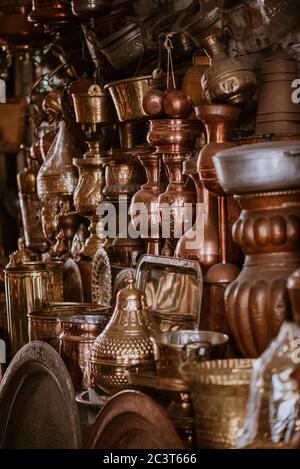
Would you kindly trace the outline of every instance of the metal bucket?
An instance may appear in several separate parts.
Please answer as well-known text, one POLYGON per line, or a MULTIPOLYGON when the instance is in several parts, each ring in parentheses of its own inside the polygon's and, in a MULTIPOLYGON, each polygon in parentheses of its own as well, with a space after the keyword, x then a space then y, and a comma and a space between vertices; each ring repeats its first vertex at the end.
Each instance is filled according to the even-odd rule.
POLYGON ((238 433, 244 424, 253 364, 255 360, 247 359, 230 359, 228 360, 217 360, 194 363, 188 363, 181 366, 180 370, 183 377, 190 385, 196 421, 197 448, 235 448, 236 446, 238 433))

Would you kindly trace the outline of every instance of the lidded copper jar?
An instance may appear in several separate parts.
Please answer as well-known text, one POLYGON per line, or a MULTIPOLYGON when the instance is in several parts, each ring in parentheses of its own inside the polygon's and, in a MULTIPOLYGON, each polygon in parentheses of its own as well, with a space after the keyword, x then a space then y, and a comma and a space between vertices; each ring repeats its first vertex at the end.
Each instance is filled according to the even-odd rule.
POLYGON ((154 365, 154 361, 153 346, 149 336, 157 334, 158 330, 147 308, 146 297, 142 291, 134 287, 134 277, 132 273, 129 273, 127 280, 128 287, 119 291, 117 297, 115 310, 110 321, 102 333, 98 336, 93 345, 90 361, 91 369, 91 376, 92 384, 110 394, 113 394, 130 386, 126 375, 126 370, 133 365, 154 365))

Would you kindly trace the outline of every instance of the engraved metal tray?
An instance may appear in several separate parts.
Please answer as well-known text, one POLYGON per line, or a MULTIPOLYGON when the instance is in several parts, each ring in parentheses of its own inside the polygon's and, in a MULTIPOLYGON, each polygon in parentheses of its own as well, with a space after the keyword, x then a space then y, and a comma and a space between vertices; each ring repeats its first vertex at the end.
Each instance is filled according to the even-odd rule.
POLYGON ((198 329, 200 322, 200 316, 203 288, 203 280, 201 268, 197 261, 162 256, 144 255, 140 260, 137 267, 136 279, 136 286, 145 292, 149 309, 153 314, 159 325, 161 331, 177 330, 184 329, 198 329))

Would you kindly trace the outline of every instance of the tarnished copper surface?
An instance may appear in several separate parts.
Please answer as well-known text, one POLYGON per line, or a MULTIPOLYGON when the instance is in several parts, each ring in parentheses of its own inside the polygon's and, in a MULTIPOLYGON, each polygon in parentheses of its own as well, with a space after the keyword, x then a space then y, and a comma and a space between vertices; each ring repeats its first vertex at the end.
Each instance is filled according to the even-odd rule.
POLYGON ((59 354, 63 360, 70 374, 75 390, 87 389, 91 385, 89 361, 93 343, 97 337, 103 330, 107 324, 110 318, 110 314, 97 314, 89 315, 87 311, 87 314, 58 318, 58 327, 61 331, 59 338, 59 354))
POLYGON ((62 2, 55 0, 32 0, 32 10, 28 16, 28 20, 34 23, 46 25, 51 24, 62 24, 66 23, 75 19, 73 15, 70 7, 67 2, 62 2))
POLYGON ((0 448, 12 449, 78 449, 82 447, 82 440, 78 410, 71 378, 63 362, 56 352, 47 344, 38 341, 25 345, 14 358, 10 364, 1 383, 0 394, 0 448))
POLYGON ((153 347, 149 337, 157 332, 157 328, 152 319, 152 315, 148 310, 145 296, 143 292, 133 286, 134 282, 134 276, 129 272, 127 283, 128 286, 119 292, 117 296, 116 305, 112 318, 107 326, 94 342, 90 359, 92 384, 98 387, 108 393, 113 394, 129 386, 125 371, 130 365, 139 364, 150 364, 154 362, 153 347))
POLYGON ((0 24, 1 32, 0 37, 6 41, 12 46, 27 47, 34 45, 40 46, 47 40, 47 36, 44 33, 42 27, 36 27, 28 21, 27 16, 30 11, 30 6, 24 5, 5 6, 1 5, 1 13, 0 24))
POLYGON ((157 449, 162 448, 183 449, 183 445, 173 425, 164 410, 154 401, 149 397, 142 393, 135 391, 122 391, 109 400, 98 415, 88 440, 87 447, 91 449, 139 449, 137 448, 157 449))
POLYGON ((298 78, 298 71, 297 60, 291 56, 281 47, 265 59, 262 77, 259 95, 259 101, 256 120, 256 134, 282 134, 286 133, 299 135, 300 131, 300 104, 293 103, 292 96, 293 88, 291 88, 294 80, 298 78))
POLYGON ((109 315, 110 309, 105 306, 98 305, 91 303, 55 302, 34 310, 28 314, 28 324, 29 340, 31 341, 40 340, 49 343, 55 350, 59 351, 59 337, 61 333, 61 328, 58 321, 61 317, 90 315, 109 315))
POLYGON ((231 333, 240 351, 244 356, 256 358, 262 353, 277 334, 283 321, 292 319, 286 284, 288 277, 300 266, 299 239, 299 225, 300 221, 299 212, 299 190, 294 191, 270 192, 238 196, 239 204, 243 210, 233 229, 234 240, 243 250, 246 256, 244 266, 240 274, 232 284, 227 288, 225 296, 225 304, 231 333))
POLYGON ((215 103, 224 103, 241 106, 245 106, 251 100, 255 93, 257 88, 255 75, 244 63, 236 58, 228 56, 225 51, 225 46, 220 37, 212 34, 201 40, 201 46, 210 58, 210 67, 202 74, 201 83, 204 95, 208 102, 215 103))
POLYGON ((165 331, 183 329, 192 329, 197 328, 199 324, 202 299, 202 294, 203 282, 201 269, 198 262, 192 260, 178 259, 170 257, 151 255, 145 255, 140 260, 137 267, 137 286, 144 291, 146 296, 149 310, 151 311, 159 325, 161 332, 165 331))

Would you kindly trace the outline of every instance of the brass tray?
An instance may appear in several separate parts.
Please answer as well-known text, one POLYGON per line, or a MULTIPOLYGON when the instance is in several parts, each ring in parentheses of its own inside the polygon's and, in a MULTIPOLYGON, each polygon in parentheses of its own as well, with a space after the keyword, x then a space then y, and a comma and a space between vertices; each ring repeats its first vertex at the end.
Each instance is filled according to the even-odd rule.
POLYGON ((63 362, 55 350, 49 345, 43 342, 35 341, 26 345, 15 355, 6 372, 1 383, 0 392, 0 448, 17 449, 76 449, 82 447, 82 438, 78 410, 71 378, 63 362))
POLYGON ((153 400, 141 392, 129 390, 125 390, 113 396, 103 408, 98 415, 88 440, 87 447, 93 449, 183 449, 183 445, 172 423, 164 410, 153 400))
POLYGON ((203 287, 203 281, 202 272, 199 263, 195 261, 164 256, 143 255, 140 260, 137 267, 136 278, 136 287, 145 291, 148 307, 152 312, 159 325, 161 332, 172 330, 187 329, 199 329, 203 287))

